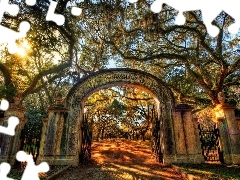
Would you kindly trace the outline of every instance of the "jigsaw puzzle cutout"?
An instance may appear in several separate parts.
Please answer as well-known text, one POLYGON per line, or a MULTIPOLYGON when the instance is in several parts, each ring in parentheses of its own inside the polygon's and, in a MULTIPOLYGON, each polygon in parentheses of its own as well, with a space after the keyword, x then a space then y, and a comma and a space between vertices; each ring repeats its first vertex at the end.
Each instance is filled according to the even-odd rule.
POLYGON ((7 100, 3 99, 2 98, 0 105, 0 110, 5 111, 9 108, 9 102, 7 100))
POLYGON ((63 15, 59 14, 55 14, 55 10, 57 6, 57 2, 56 2, 52 0, 49 7, 46 18, 47 21, 53 21, 59 26, 63 25, 65 21, 65 17, 63 15))
POLYGON ((1 25, 0 26, 0 43, 8 43, 8 50, 10 54, 13 54, 17 52, 18 48, 17 43, 16 45, 16 40, 26 37, 26 33, 28 32, 30 28, 30 24, 28 22, 24 21, 22 22, 21 22, 19 26, 19 31, 21 32, 17 32, 13 30, 8 28, 1 25))
MULTIPOLYGON (((0 133, 2 133, 13 136, 14 134, 15 136, 15 129, 16 127, 19 123, 19 119, 17 117, 11 116, 10 118, 9 116, 8 123, 8 127, 0 126, 0 133)), ((7 100, 3 99, 1 101, 0 108, 1 110, 6 111, 9 107, 9 102, 7 100)))
POLYGON ((34 6, 36 4, 36 0, 27 0, 25 1, 28 6, 34 6))
MULTIPOLYGON (((38 174, 40 173, 49 171, 49 165, 45 162, 43 162, 36 166, 33 159, 32 155, 29 155, 23 151, 19 151, 16 155, 16 159, 21 162, 27 162, 27 165, 23 173, 21 180, 30 180, 28 179, 35 180, 40 180, 39 176, 38 174)), ((0 179, 3 180, 15 180, 6 176, 10 172, 11 166, 7 163, 4 162, 0 164, 0 179)))
POLYGON ((16 155, 16 159, 21 162, 27 162, 27 164, 23 174, 21 180, 29 180, 29 177, 32 180, 40 180, 38 173, 46 172, 49 171, 49 167, 48 163, 44 162, 43 162, 36 166, 33 159, 33 156, 28 154, 23 151, 19 151, 16 155))
POLYGON ((77 7, 72 7, 71 12, 72 15, 77 16, 78 16, 82 13, 82 9, 77 7))
MULTIPOLYGON (((179 12, 176 18, 175 23, 179 25, 183 25, 185 22, 185 18, 183 14, 183 12, 189 11, 200 10, 201 10, 202 14, 202 17, 207 30, 210 36, 215 37, 219 34, 219 30, 216 26, 212 25, 212 21, 223 11, 224 11, 229 14, 229 15, 235 19, 235 23, 231 24, 228 28, 228 31, 232 34, 236 34, 238 31, 240 27, 240 12, 238 8, 239 6, 240 8, 240 1, 232 0, 220 0, 216 1, 212 0, 179 0, 156 0, 152 3, 151 7, 151 11, 155 13, 159 13, 162 9, 162 4, 166 4, 179 11, 179 12)), ((135 3, 139 0, 129 0, 130 3, 135 3)))
MULTIPOLYGON (((65 21, 65 17, 63 15, 55 13, 55 10, 57 6, 57 2, 52 0, 49 7, 46 18, 47 21, 52 21, 54 22, 59 26, 63 25, 65 21)), ((71 12, 71 14, 75 16, 79 16, 82 12, 82 9, 77 7, 72 7, 71 12)))
POLYGON ((2 133, 12 136, 16 135, 15 134, 15 129, 16 127, 19 123, 19 119, 17 117, 11 116, 8 120, 8 127, 0 126, 0 133, 2 133))
MULTIPOLYGON (((1 25, 0 26, 0 43, 8 43, 8 52, 12 54, 16 52, 18 48, 16 44, 16 40, 22 38, 26 37, 26 33, 28 32, 30 28, 30 24, 26 21, 24 21, 20 23, 19 28, 19 32, 13 31, 13 30, 8 28, 1 25)), ((18 5, 14 4, 9 4, 9 0, 1 0, 0 5, 0 24, 2 20, 2 18, 5 12, 9 13, 11 16, 15 16, 18 14, 19 10, 19 9, 18 5)), ((31 6, 35 4, 37 2, 34 0, 27 0, 26 3, 31 6)))
POLYGON ((14 4, 9 4, 9 0, 1 0, 0 9, 0 23, 2 20, 2 18, 5 12, 9 13, 10 15, 15 16, 18 14, 19 10, 19 9, 18 5, 14 4))
POLYGON ((7 163, 4 162, 0 164, 0 180, 14 180, 14 179, 7 177, 7 174, 10 172, 11 166, 7 163))

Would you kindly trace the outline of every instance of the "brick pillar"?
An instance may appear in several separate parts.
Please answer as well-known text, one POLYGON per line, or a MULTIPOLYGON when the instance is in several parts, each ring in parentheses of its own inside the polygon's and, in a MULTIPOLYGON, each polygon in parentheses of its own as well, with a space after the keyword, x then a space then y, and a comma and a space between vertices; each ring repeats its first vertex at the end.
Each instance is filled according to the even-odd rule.
POLYGON ((176 162, 179 163, 200 163, 204 162, 204 159, 201 153, 201 146, 198 131, 197 124, 196 120, 192 117, 192 107, 186 104, 180 104, 175 107, 174 118, 174 129, 176 148, 176 162))
POLYGON ((224 163, 229 164, 240 164, 240 133, 238 123, 236 119, 234 110, 236 108, 227 104, 219 104, 215 109, 216 113, 221 114, 222 114, 222 117, 218 117, 218 122, 220 134, 221 144, 221 149, 223 152, 224 163))

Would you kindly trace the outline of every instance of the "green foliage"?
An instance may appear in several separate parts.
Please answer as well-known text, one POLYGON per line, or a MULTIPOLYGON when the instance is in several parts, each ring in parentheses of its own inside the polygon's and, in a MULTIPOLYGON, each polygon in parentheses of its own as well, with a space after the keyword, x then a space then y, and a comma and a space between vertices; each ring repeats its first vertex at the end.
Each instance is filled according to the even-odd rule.
POLYGON ((41 135, 42 125, 42 119, 47 116, 45 111, 40 109, 36 109, 33 107, 28 109, 25 115, 28 120, 25 125, 23 130, 22 131, 22 136, 27 137, 25 138, 33 139, 35 138, 40 139, 41 135))
POLYGON ((16 95, 17 90, 16 88, 12 86, 8 86, 0 85, 0 98, 4 98, 8 100, 12 100, 15 95, 16 95))
POLYGON ((121 102, 116 99, 114 99, 110 106, 109 107, 109 108, 115 110, 113 109, 125 110, 126 109, 126 105, 125 107, 124 103, 121 102))
POLYGON ((37 152, 38 151, 38 147, 34 144, 24 144, 23 150, 26 152, 37 152))
POLYGON ((110 105, 108 109, 108 110, 113 112, 113 114, 117 115, 115 116, 120 116, 125 112, 126 108, 125 104, 124 103, 119 101, 116 99, 114 99, 112 103, 110 105))

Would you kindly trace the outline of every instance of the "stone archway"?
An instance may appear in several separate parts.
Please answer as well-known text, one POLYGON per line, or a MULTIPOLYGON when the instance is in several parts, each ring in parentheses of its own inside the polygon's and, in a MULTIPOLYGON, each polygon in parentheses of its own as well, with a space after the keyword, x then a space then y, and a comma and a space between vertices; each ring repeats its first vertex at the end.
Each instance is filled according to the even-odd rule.
POLYGON ((133 87, 141 88, 150 93, 158 100, 158 110, 159 128, 156 130, 160 132, 160 147, 163 160, 164 163, 183 162, 190 160, 194 162, 202 162, 201 153, 200 148, 194 146, 201 146, 197 143, 197 136, 196 129, 191 118, 191 108, 184 106, 176 109, 173 94, 166 84, 156 77, 148 73, 138 70, 119 68, 113 69, 101 70, 81 79, 69 92, 66 98, 65 107, 59 105, 49 108, 49 117, 45 122, 42 131, 46 133, 42 135, 40 153, 38 161, 46 160, 49 164, 58 164, 79 165, 79 156, 81 153, 83 126, 84 100, 95 91, 108 87, 120 85, 135 86, 133 87), (190 139, 186 137, 188 132, 192 133, 190 139), (187 122, 185 128, 182 123, 187 122), (181 134, 183 130, 189 131, 181 134), (190 143, 194 143, 191 146, 190 143))

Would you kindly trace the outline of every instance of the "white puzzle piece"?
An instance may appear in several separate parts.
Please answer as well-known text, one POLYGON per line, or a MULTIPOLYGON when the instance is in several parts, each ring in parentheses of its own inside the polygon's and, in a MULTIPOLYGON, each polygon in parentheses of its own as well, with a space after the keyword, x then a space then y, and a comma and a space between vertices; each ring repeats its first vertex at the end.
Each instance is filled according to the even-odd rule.
POLYGON ((11 166, 7 163, 4 162, 0 164, 0 180, 14 180, 14 179, 7 177, 7 174, 10 172, 11 166))
POLYGON ((2 18, 5 12, 9 13, 10 15, 15 16, 18 14, 19 10, 19 9, 18 5, 14 4, 9 4, 9 0, 1 0, 0 3, 0 23, 2 20, 2 18))
POLYGON ((19 119, 17 117, 11 116, 8 120, 8 127, 0 126, 0 133, 2 133, 13 136, 15 135, 15 129, 16 127, 19 123, 19 119))
POLYGON ((27 0, 25 1, 28 6, 34 6, 36 4, 36 0, 27 0))
POLYGON ((7 100, 3 99, 2 98, 0 106, 0 110, 5 111, 9 108, 9 102, 7 100))
POLYGON ((52 21, 54 22, 59 26, 63 25, 65 21, 65 17, 63 15, 59 14, 55 14, 55 10, 57 6, 57 2, 56 2, 52 0, 49 7, 46 18, 47 21, 52 21))
POLYGON ((16 155, 16 159, 21 162, 27 162, 27 164, 23 174, 21 180, 40 180, 38 173, 45 172, 49 171, 49 165, 45 162, 43 162, 36 166, 33 159, 32 155, 29 155, 23 151, 19 151, 16 155))
MULTIPOLYGON (((1 126, 0 127, 0 133, 2 133, 13 136, 14 134, 15 136, 15 129, 16 127, 19 123, 19 119, 17 117, 11 116, 8 120, 8 125, 7 127, 1 126)), ((6 111, 9 107, 9 102, 7 100, 3 99, 1 101, 0 108, 1 110, 6 111)))
POLYGON ((0 43, 8 43, 8 49, 9 53, 13 54, 17 52, 18 48, 16 42, 16 40, 22 38, 26 37, 27 30, 28 32, 30 28, 30 24, 28 22, 24 21, 20 23, 19 30, 21 32, 17 32, 13 30, 8 28, 1 25, 0 26, 0 43))
POLYGON ((72 7, 71 10, 71 14, 75 16, 78 16, 82 13, 82 9, 77 7, 72 7))
MULTIPOLYGON (((16 32, 11 29, 8 28, 1 25, 0 26, 0 43, 8 43, 8 50, 10 54, 16 53, 18 48, 17 49, 16 40, 18 39, 26 37, 27 30, 28 32, 30 28, 30 24, 26 21, 24 21, 20 23, 19 28, 19 32, 16 32)), ((18 5, 14 4, 9 4, 9 0, 1 0, 0 3, 0 23, 2 20, 3 16, 5 12, 9 13, 11 16, 15 16, 18 14, 19 10, 19 9, 18 5)), ((26 4, 30 6, 32 6, 36 4, 36 0, 26 0, 26 4)))
MULTIPOLYGON (((16 32, 11 29, 8 28, 1 25, 0 26, 0 43, 8 43, 8 52, 12 54, 16 52, 17 50, 16 40, 27 36, 25 35, 30 28, 29 22, 24 21, 20 23, 19 28, 19 32, 16 32)), ((5 12, 9 13, 11 16, 15 16, 18 14, 19 10, 19 9, 18 5, 14 4, 9 4, 9 0, 1 0, 0 3, 0 22, 2 22, 2 19, 5 12)), ((34 0, 27 0, 32 2, 34 0)))

